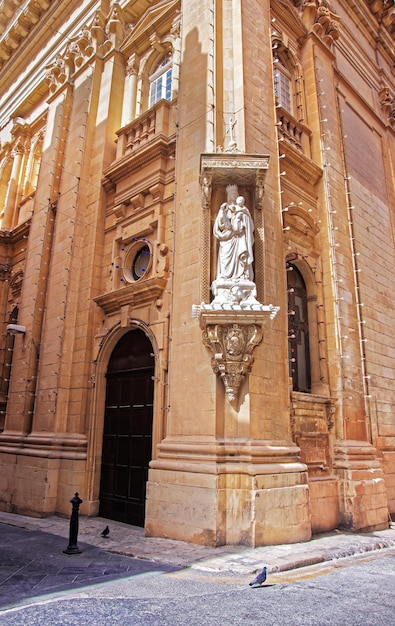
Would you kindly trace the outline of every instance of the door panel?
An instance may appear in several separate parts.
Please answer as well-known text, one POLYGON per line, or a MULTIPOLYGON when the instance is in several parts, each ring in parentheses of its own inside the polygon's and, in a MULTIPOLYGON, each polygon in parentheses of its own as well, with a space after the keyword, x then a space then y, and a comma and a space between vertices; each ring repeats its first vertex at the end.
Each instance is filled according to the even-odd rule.
POLYGON ((99 515, 138 526, 144 526, 146 487, 148 476, 148 467, 152 453, 153 385, 154 370, 152 366, 125 371, 109 372, 107 376, 107 388, 103 440, 99 515))

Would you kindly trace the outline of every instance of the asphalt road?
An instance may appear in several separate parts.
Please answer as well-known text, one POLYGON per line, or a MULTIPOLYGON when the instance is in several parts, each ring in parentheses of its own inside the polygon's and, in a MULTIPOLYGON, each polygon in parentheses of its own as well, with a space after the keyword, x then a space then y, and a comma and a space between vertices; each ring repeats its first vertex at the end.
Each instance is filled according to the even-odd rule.
POLYGON ((10 626, 78 626, 82 624, 92 626, 252 626, 258 625, 271 626, 392 626, 395 622, 395 549, 389 548, 372 554, 352 557, 329 563, 269 576, 262 588, 249 588, 249 578, 233 575, 216 574, 189 569, 165 573, 155 572, 134 573, 118 580, 28 599, 20 605, 0 612, 0 624, 10 626))

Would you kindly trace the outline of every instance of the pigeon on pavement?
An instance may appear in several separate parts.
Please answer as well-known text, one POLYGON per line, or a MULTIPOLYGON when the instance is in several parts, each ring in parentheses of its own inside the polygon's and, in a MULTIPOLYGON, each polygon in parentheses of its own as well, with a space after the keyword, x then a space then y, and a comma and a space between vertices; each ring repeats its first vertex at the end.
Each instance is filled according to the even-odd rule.
POLYGON ((103 531, 101 535, 102 537, 107 538, 110 532, 109 527, 110 526, 106 526, 106 527, 103 531))
POLYGON ((265 582, 267 575, 267 567, 265 566, 261 572, 256 576, 257 577, 248 584, 251 586, 261 585, 265 582))

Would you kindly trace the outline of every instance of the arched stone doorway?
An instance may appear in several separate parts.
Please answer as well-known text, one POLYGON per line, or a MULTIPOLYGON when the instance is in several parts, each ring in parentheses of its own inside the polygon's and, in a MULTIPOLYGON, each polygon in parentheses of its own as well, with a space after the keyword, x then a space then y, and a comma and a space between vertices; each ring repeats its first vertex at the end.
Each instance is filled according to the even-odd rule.
POLYGON ((146 484, 148 476, 148 466, 152 456, 152 437, 154 378, 154 358, 152 345, 149 339, 141 329, 134 329, 123 335, 116 345, 109 360, 106 377, 106 394, 102 454, 99 515, 108 518, 139 526, 144 526, 145 510, 146 484))

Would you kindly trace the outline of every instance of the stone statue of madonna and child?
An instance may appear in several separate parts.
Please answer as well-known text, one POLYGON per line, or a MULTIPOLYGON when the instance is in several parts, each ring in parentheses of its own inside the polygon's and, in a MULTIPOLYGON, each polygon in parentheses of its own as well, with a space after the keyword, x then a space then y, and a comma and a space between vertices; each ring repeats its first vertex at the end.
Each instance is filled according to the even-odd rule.
POLYGON ((227 190, 227 202, 221 203, 213 228, 213 233, 219 244, 216 278, 211 287, 214 297, 214 303, 230 304, 240 304, 241 302, 256 303, 256 287, 254 281, 253 265, 254 257, 253 251, 254 239, 254 224, 249 210, 245 204, 245 198, 238 195, 237 185, 228 185, 227 190))

